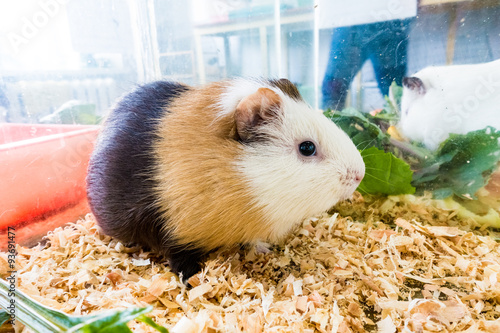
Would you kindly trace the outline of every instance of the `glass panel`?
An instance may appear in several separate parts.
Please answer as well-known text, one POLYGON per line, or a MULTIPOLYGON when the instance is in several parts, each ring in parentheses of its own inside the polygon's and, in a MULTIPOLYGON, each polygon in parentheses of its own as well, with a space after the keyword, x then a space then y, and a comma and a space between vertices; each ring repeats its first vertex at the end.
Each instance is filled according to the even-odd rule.
POLYGON ((29 0, 18 2, 1 2, 0 7, 0 166, 0 230, 6 230, 5 226, 27 226, 24 230, 19 229, 17 243, 27 243, 57 226, 72 220, 89 211, 86 202, 85 179, 88 160, 98 133, 98 128, 92 125, 99 124, 110 106, 124 93, 130 90, 138 83, 158 78, 159 70, 155 44, 154 23, 150 16, 152 8, 149 1, 110 1, 92 0, 86 1, 29 0))
POLYGON ((291 1, 261 0, 257 1, 211 1, 193 0, 185 2, 155 0, 161 72, 164 78, 178 80, 191 84, 204 83, 230 77, 246 76, 257 77, 288 77, 297 84, 309 103, 314 103, 314 71, 310 70, 314 62, 313 49, 313 0, 291 1))
MULTIPOLYGON (((203 311, 196 314, 197 304, 184 316, 186 289, 173 290, 166 302, 142 296, 168 308, 153 311, 170 325, 178 321, 183 327, 196 326, 222 331, 229 322, 250 319, 237 328, 279 325, 285 323, 270 312, 283 307, 295 327, 327 331, 352 325, 355 331, 445 325, 456 327, 498 327, 499 315, 497 246, 486 238, 489 226, 500 228, 500 0, 45 0, 7 0, 0 2, 0 240, 0 251, 7 247, 7 227, 16 228, 16 244, 35 245, 48 231, 90 212, 86 194, 87 166, 104 118, 119 98, 139 85, 159 79, 177 81, 194 86, 235 77, 287 78, 296 84, 304 99, 338 124, 350 136, 365 160, 365 177, 353 199, 333 208, 339 210, 326 230, 319 220, 302 225, 307 229, 292 241, 292 253, 315 251, 295 251, 303 243, 318 242, 317 260, 294 260, 284 271, 292 280, 279 273, 259 275, 277 278, 253 284, 266 289, 242 294, 243 307, 228 301, 230 308, 218 312, 216 301, 227 296, 208 292, 203 295, 203 311), (352 253, 357 242, 353 235, 338 235, 342 230, 358 232, 366 220, 367 239, 359 253, 367 261, 362 274, 349 274, 358 260, 345 260, 331 249, 341 245, 352 253), (262 308, 275 290, 282 306, 268 306, 266 311, 237 312, 263 297, 262 308), (434 257, 424 269, 417 264, 435 249, 434 257), (395 293, 385 284, 400 281, 401 293, 395 293), (342 283, 319 286, 333 277, 342 283), (435 313, 434 308, 457 318, 445 318, 435 313), (438 320, 423 322, 432 315, 438 320)), ((308 166, 334 158, 336 162, 344 157, 336 141, 334 149, 318 149, 317 160, 303 156, 296 160, 308 166)), ((339 185, 361 177, 361 173, 338 166, 338 179, 331 187, 333 194, 339 185)), ((76 312, 96 310, 80 292, 76 312)), ((275 260, 267 254, 261 270, 272 269, 275 260)), ((18 274, 40 267, 32 260, 18 274)), ((159 277, 158 265, 154 264, 160 286, 171 273, 159 277)), ((223 292, 228 288, 215 286, 208 273, 210 288, 223 292)), ((36 250, 24 251, 24 256, 37 257, 36 250)), ((27 282, 32 291, 47 289, 27 282)), ((241 269, 250 268, 252 252, 241 269)), ((60 247, 71 239, 59 237, 60 247)), ((50 286, 59 285, 58 278, 50 280, 50 286)), ((312 149, 312 142, 301 142, 312 149)), ((289 179, 301 178, 302 172, 289 179)))
POLYGON ((0 104, 3 110, 0 115, 2 121, 28 123, 97 124, 107 109, 123 92, 127 91, 138 81, 146 81, 142 64, 148 64, 147 55, 136 51, 142 48, 152 49, 141 36, 149 34, 148 22, 144 25, 139 23, 147 18, 140 10, 142 2, 130 2, 132 9, 127 2, 94 0, 69 2, 65 5, 57 1, 30 1, 2 3, 0 25, 5 37, 1 41, 2 52, 0 59, 1 83, 0 104))
MULTIPOLYGON (((27 0, 19 2, 3 2, 0 7, 0 138, 4 155, 9 151, 6 145, 51 135, 68 133, 69 129, 52 125, 71 125, 78 126, 99 124, 115 101, 138 84, 160 79, 173 80, 194 85, 240 76, 272 78, 286 77, 296 84, 308 104, 325 110, 351 107, 365 114, 387 108, 402 92, 396 87, 392 96, 389 87, 394 80, 401 88, 404 76, 411 76, 429 66, 449 66, 442 69, 429 69, 429 77, 444 76, 424 89, 413 80, 413 86, 402 90, 407 103, 388 122, 374 121, 385 135, 388 128, 407 139, 403 144, 414 144, 433 153, 450 133, 464 134, 490 125, 500 127, 495 107, 500 103, 497 78, 498 63, 487 63, 500 58, 500 7, 498 1, 408 0, 391 1, 271 0, 123 0, 64 1, 60 0, 27 0), (419 114, 405 127, 400 117, 420 102, 419 114), (446 93, 430 89, 442 85, 450 89, 446 93), (462 64, 479 64, 472 68, 454 67, 462 64), (414 96, 411 88, 421 89, 414 96), (429 99, 422 103, 424 92, 429 99)), ((13 175, 19 173, 19 167, 10 165, 13 175)), ((432 183, 420 189, 433 189, 432 183)), ((479 173, 489 174, 494 168, 479 173)), ((80 155, 82 162, 88 156, 80 155)), ((75 126, 71 131, 83 129, 75 126)))
POLYGON ((273 74, 275 77, 286 77, 296 85, 304 99, 311 105, 315 106, 317 102, 316 96, 317 88, 315 83, 317 80, 317 73, 314 68, 316 55, 316 47, 314 41, 314 1, 310 0, 303 0, 301 1, 290 1, 286 4, 281 6, 280 15, 279 19, 281 23, 275 27, 280 29, 279 36, 282 41, 279 41, 281 57, 275 57, 271 54, 271 59, 281 60, 273 74))
POLYGON ((319 72, 323 73, 321 107, 326 108, 341 109, 346 106, 352 106, 364 111, 368 111, 384 106, 384 100, 381 93, 387 95, 390 84, 395 80, 401 85, 402 78, 406 74, 407 58, 406 52, 409 41, 409 36, 417 9, 415 0, 404 0, 396 2, 374 1, 353 1, 348 3, 324 0, 319 2, 318 24, 320 29, 319 72))
POLYGON ((401 1, 356 1, 350 2, 318 1, 319 51, 319 73, 323 73, 321 105, 325 108, 340 110, 350 107, 362 112, 348 111, 334 113, 331 117, 342 117, 343 128, 354 137, 363 138, 357 144, 363 149, 372 146, 391 152, 411 168, 411 183, 418 195, 430 194, 434 199, 447 199, 434 204, 457 208, 460 215, 472 217, 476 220, 500 225, 499 153, 500 123, 499 111, 500 99, 499 83, 500 79, 500 6, 499 1, 405 0, 401 1))

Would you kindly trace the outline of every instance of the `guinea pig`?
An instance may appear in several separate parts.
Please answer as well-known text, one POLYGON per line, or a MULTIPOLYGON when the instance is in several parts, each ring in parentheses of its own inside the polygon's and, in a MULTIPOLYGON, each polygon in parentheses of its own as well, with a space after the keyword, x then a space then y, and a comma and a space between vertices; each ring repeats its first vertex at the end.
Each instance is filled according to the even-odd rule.
POLYGON ((428 149, 435 150, 451 133, 462 134, 492 126, 500 130, 500 59, 492 62, 472 65, 460 65, 436 67, 428 67, 411 76, 403 79, 403 92, 401 104, 401 116, 398 128, 407 138, 424 144, 428 149))
POLYGON ((184 281, 200 270, 204 259, 209 252, 225 246, 254 244, 258 242, 277 242, 304 219, 327 210, 340 200, 350 197, 364 176, 365 168, 360 154, 348 136, 320 112, 314 110, 304 102, 296 87, 289 80, 234 79, 194 88, 183 84, 160 81, 141 86, 121 99, 107 117, 90 160, 87 179, 87 192, 90 206, 98 224, 103 232, 125 243, 138 243, 168 258, 172 271, 182 275, 184 281))

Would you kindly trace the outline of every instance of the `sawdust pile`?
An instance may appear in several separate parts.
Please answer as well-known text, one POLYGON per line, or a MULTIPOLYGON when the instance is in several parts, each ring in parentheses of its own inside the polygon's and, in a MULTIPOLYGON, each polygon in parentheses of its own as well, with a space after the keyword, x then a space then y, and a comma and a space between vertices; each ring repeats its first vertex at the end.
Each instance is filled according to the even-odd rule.
MULTIPOLYGON (((130 248, 99 233, 91 215, 76 223, 50 233, 45 244, 33 249, 19 247, 17 264, 19 288, 42 303, 70 314, 89 314, 105 309, 154 304, 155 309, 151 314, 155 321, 175 332, 368 332, 500 332, 500 246, 488 230, 479 228, 470 221, 459 220, 453 211, 444 211, 424 205, 425 198, 402 201, 397 198, 368 202, 358 195, 353 201, 341 204, 330 214, 308 220, 280 245, 276 245, 267 253, 260 253, 254 249, 228 249, 212 254, 204 271, 190 279, 191 288, 186 288, 169 269, 165 261, 137 248, 130 248)), ((153 330, 137 322, 131 322, 129 327, 139 332, 153 330)), ((0 274, 6 273, 5 254, 0 254, 0 274)))

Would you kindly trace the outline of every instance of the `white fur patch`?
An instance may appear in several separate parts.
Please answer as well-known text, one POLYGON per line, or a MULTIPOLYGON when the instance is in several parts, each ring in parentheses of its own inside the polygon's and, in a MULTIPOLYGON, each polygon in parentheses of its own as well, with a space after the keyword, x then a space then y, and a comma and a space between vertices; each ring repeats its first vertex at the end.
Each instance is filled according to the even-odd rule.
POLYGON ((255 79, 239 78, 232 81, 230 85, 228 86, 226 91, 221 97, 218 104, 220 110, 219 116, 224 116, 230 113, 234 112, 239 102, 244 98, 256 92, 260 88, 267 88, 272 90, 278 94, 282 98, 284 97, 284 93, 277 88, 272 86, 267 82, 261 80, 255 79))
POLYGON ((267 222, 273 231, 268 240, 275 241, 287 234, 291 228, 305 218, 318 214, 330 208, 337 202, 351 196, 359 183, 347 180, 348 172, 364 174, 364 164, 358 151, 348 136, 321 113, 315 111, 302 101, 296 101, 282 93, 284 112, 283 121, 264 126, 262 130, 270 140, 265 142, 257 142, 245 146, 243 155, 236 163, 238 170, 244 175, 257 206, 263 209, 267 217, 267 222), (318 154, 311 158, 305 158, 298 153, 298 145, 306 140, 316 143, 318 154))
POLYGON ((482 129, 487 126, 500 127, 499 107, 500 103, 500 59, 492 62, 472 65, 464 65, 429 67, 425 68, 413 75, 421 79, 426 89, 425 94, 419 94, 404 86, 401 104, 401 119, 398 127, 405 136, 412 140, 424 143, 427 148, 436 149, 442 141, 448 138, 450 133, 463 134, 472 131, 482 129))

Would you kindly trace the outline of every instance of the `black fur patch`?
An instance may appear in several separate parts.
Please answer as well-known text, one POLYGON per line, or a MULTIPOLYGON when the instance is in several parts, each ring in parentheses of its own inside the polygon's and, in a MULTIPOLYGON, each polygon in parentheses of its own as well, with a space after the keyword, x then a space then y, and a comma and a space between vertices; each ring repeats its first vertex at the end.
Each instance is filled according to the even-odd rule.
POLYGON ((200 249, 189 249, 172 247, 168 250, 170 250, 170 256, 169 265, 172 271, 179 273, 183 275, 182 279, 184 283, 193 275, 200 271, 201 267, 201 261, 206 258, 207 253, 200 249))
POLYGON ((422 95, 426 93, 426 88, 424 84, 420 78, 416 77, 404 77, 403 80, 403 86, 408 88, 422 95))
POLYGON ((302 101, 303 100, 301 95, 297 88, 292 82, 287 79, 281 78, 283 79, 277 79, 271 80, 269 81, 271 85, 279 89, 285 94, 292 98, 293 99, 298 101, 302 101))
POLYGON ((189 90, 187 86, 176 83, 160 81, 142 86, 124 97, 110 113, 104 125, 89 164, 87 180, 87 193, 90 205, 99 225, 105 233, 127 243, 137 243, 147 247, 162 255, 168 256, 175 265, 171 268, 178 273, 182 271, 186 278, 198 271, 203 251, 197 249, 180 251, 173 235, 162 229, 166 222, 156 204, 156 196, 153 190, 156 184, 152 176, 155 159, 152 145, 155 140, 155 130, 159 120, 167 115, 169 102, 189 90), (188 260, 187 265, 181 262, 188 260))

